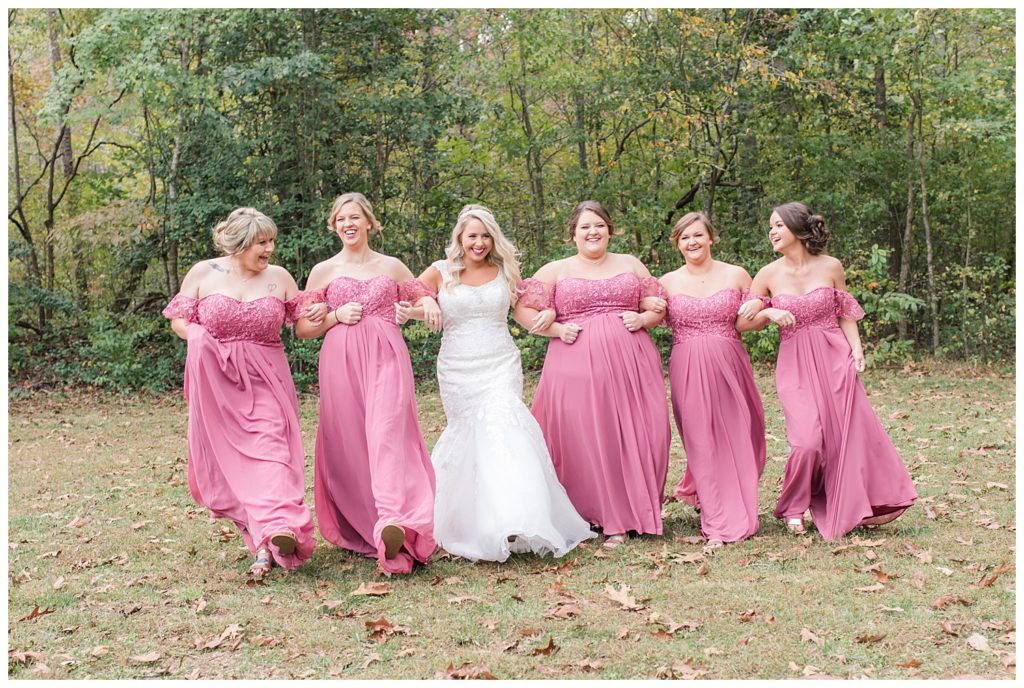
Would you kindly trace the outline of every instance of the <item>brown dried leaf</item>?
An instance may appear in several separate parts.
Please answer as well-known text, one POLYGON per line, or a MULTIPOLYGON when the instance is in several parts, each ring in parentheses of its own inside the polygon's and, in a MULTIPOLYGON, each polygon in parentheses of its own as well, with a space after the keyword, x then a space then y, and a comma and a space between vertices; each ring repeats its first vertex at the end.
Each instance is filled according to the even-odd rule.
POLYGON ((662 666, 657 668, 656 677, 664 679, 687 679, 692 680, 708 674, 706 670, 694 668, 692 664, 693 659, 688 659, 684 661, 678 659, 669 666, 662 666))
POLYGON ((627 637, 629 632, 627 627, 620 627, 617 631, 615 638, 617 640, 621 640, 627 637))
POLYGON ((993 571, 992 575, 988 577, 983 577, 981 581, 978 582, 977 587, 982 588, 989 587, 1004 573, 1013 569, 1013 565, 1007 565, 1005 561, 997 566, 993 571))
POLYGON ((42 662, 45 658, 43 654, 36 652, 28 651, 22 652, 10 650, 9 653, 9 660, 11 663, 28 665, 33 663, 42 662))
POLYGON ((89 654, 95 658, 100 658, 107 655, 109 652, 109 647, 101 645, 92 649, 89 654))
POLYGON ((357 589, 351 592, 349 596, 382 596, 390 594, 393 590, 392 585, 386 582, 362 582, 357 589))
POLYGON ((950 622, 946 620, 944 620, 939 624, 945 634, 952 636, 958 637, 959 633, 954 630, 950 622))
POLYGON ((398 658, 402 658, 412 656, 416 654, 416 648, 410 646, 408 647, 403 647, 395 656, 398 658))
POLYGON ((244 630, 241 624, 232 623, 224 629, 220 635, 212 638, 205 642, 199 639, 196 644, 196 649, 202 650, 207 649, 214 649, 218 647, 226 641, 238 638, 244 630))
POLYGON ((556 644, 552 636, 551 638, 550 636, 548 646, 535 648, 530 654, 530 656, 540 656, 538 655, 548 656, 556 652, 560 649, 556 644))
POLYGON ((930 606, 936 609, 942 609, 951 604, 956 603, 966 606, 973 604, 971 601, 951 593, 948 593, 941 596, 932 602, 930 606))
POLYGON ((699 576, 707 575, 711 570, 707 563, 702 563, 695 573, 699 576))
POLYGON ((923 664, 922 660, 912 658, 904 662, 899 662, 895 665, 902 668, 915 669, 919 667, 923 664))
POLYGON ((74 519, 65 525, 66 528, 77 528, 82 526, 89 520, 86 518, 76 516, 74 519))
POLYGON ((886 637, 887 633, 877 633, 875 634, 863 634, 856 637, 855 641, 860 644, 875 643, 880 641, 886 637))
POLYGON ((377 663, 381 662, 381 654, 374 652, 369 654, 362 664, 362 668, 365 669, 369 667, 373 663, 377 663))
POLYGON ((869 593, 873 592, 877 592, 885 589, 885 585, 880 582, 873 585, 854 588, 855 591, 869 593))
POLYGON ((577 616, 582 613, 582 609, 577 604, 569 602, 560 604, 546 611, 544 616, 547 618, 552 618, 565 619, 577 616))
POLYGON ((19 622, 34 621, 46 615, 54 613, 54 609, 49 607, 41 611, 39 606, 35 606, 33 610, 27 615, 19 619, 19 622))
POLYGON ((756 617, 757 613, 754 609, 749 609, 740 614, 740 622, 750 622, 756 617))
POLYGON ((476 665, 471 665, 468 661, 456 668, 451 662, 447 668, 436 673, 434 679, 477 680, 498 680, 483 663, 476 665))

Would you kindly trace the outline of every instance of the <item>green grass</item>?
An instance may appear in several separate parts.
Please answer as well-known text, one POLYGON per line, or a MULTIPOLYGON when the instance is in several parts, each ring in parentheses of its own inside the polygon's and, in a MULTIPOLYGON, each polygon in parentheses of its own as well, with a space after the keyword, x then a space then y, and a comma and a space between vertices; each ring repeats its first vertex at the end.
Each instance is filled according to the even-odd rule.
MULTIPOLYGON (((499 678, 649 678, 697 674, 709 678, 793 678, 809 675, 884 678, 1013 677, 1015 606, 1015 417, 1013 372, 939 365, 868 371, 863 377, 873 404, 909 467, 922 499, 900 519, 879 529, 858 529, 839 543, 789 535, 770 514, 779 490, 787 446, 769 369, 757 370, 767 415, 769 460, 761 485, 761 533, 700 560, 698 517, 683 504, 669 503, 665 537, 639 538, 611 553, 589 542, 560 560, 515 556, 503 565, 439 558, 407 577, 389 579, 394 591, 383 597, 351 597, 361 582, 379 581, 374 562, 319 542, 313 560, 292 574, 276 568, 263 585, 246 585, 249 554, 226 522, 213 523, 188 495, 185 479, 186 410, 180 394, 156 399, 49 395, 11 403, 9 419, 9 675, 14 678, 432 678, 451 664, 469 674, 485 669, 499 678), (626 584, 641 610, 627 611, 604 592, 626 584), (372 638, 366 623, 383 617, 400 630, 389 636, 372 638), (545 615, 574 598, 577 614, 563 619, 545 615), (977 585, 1005 561, 1008 568, 988 586, 977 585), (948 593, 953 601, 938 609, 932 603, 948 593), (35 607, 51 613, 26 621, 35 607), (242 628, 214 643, 234 623, 242 628), (667 634, 669 619, 684 626, 667 634)), ((431 446, 446 422, 434 387, 425 385, 418 398, 423 432, 431 446)), ((301 399, 305 446, 312 452, 317 399, 301 399)), ((683 473, 682 450, 674 436, 669 490, 683 473)), ((312 505, 312 457, 307 460, 307 502, 312 505)))

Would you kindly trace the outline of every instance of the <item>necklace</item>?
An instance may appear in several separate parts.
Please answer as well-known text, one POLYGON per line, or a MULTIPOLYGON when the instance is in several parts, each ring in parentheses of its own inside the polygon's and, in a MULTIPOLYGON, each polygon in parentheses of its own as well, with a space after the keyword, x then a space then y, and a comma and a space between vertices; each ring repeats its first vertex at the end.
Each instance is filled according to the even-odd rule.
POLYGON ((591 259, 587 258, 578 252, 575 256, 587 263, 594 265, 600 265, 607 259, 608 253, 606 252, 601 258, 595 259, 591 259))

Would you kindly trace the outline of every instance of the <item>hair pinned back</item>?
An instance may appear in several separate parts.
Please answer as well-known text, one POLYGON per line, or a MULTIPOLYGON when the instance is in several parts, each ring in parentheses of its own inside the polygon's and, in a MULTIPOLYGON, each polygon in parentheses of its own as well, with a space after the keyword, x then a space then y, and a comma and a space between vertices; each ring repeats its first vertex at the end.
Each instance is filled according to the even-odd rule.
POLYGON ((601 203, 593 200, 584 200, 577 204, 569 218, 567 225, 568 231, 566 241, 571 242, 574 240, 575 230, 581 215, 585 212, 589 211, 599 216, 607 224, 610 237, 618 234, 608 212, 601 203))
POLYGON ((350 192, 341 195, 336 198, 334 202, 328 219, 327 226, 330 231, 336 232, 335 222, 340 211, 343 205, 350 202, 357 203, 370 223, 369 233, 381 232, 381 226, 374 214, 371 204, 363 194, 358 192, 350 192))
POLYGON ((278 230, 272 219, 252 207, 240 207, 231 212, 227 218, 216 226, 213 231, 213 240, 216 246, 226 255, 235 255, 246 250, 254 243, 276 237, 278 230))
POLYGON ((482 223, 492 239, 492 247, 486 258, 487 264, 499 267, 499 274, 504 280, 510 293, 511 302, 515 303, 517 298, 516 287, 520 280, 518 252, 515 246, 505 237, 492 212, 484 206, 470 203, 462 208, 452 232, 449 245, 446 249, 446 256, 449 267, 450 279, 445 288, 451 290, 461 282, 461 274, 465 267, 464 263, 465 251, 462 245, 462 235, 467 224, 474 219, 482 223))
POLYGON ((673 245, 677 244, 679 238, 685 229, 696 222, 701 222, 707 230, 713 243, 718 241, 718 235, 716 230, 707 216, 703 212, 694 211, 686 214, 679 219, 674 226, 670 236, 670 240, 673 245))
POLYGON ((773 211, 779 215, 785 225, 812 255, 818 255, 823 252, 827 244, 830 234, 824 219, 821 215, 811 213, 807 206, 799 202, 790 202, 774 208, 773 211))

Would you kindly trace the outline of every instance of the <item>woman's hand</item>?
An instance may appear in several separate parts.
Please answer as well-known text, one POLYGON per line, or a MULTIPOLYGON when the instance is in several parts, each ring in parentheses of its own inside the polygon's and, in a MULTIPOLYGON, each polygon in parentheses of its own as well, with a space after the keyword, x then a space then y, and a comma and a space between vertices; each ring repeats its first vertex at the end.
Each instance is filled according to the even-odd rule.
POLYGON ((528 331, 531 334, 536 334, 545 330, 555 321, 556 313, 553 309, 544 309, 546 310, 539 311, 532 321, 531 326, 528 331))
POLYGON ((640 313, 633 311, 625 311, 620 314, 627 330, 631 332, 635 332, 644 327, 644 322, 640 313))
POLYGON ((329 308, 326 303, 320 302, 321 303, 311 304, 304 309, 301 317, 308 319, 313 326, 320 326, 323 322, 329 312, 329 308))
POLYGON ((442 316, 440 308, 436 300, 429 296, 425 296, 418 302, 423 312, 423 319, 428 328, 432 331, 436 332, 440 330, 442 325, 442 316))
POLYGON ((575 342, 582 327, 575 323, 565 323, 561 324, 557 324, 558 332, 558 336, 560 340, 567 344, 571 344, 575 342))
POLYGON ((768 308, 763 311, 763 313, 767 318, 780 327, 789 327, 795 325, 796 320, 790 311, 776 308, 768 308))
POLYGON ((757 313, 763 309, 764 305, 760 299, 755 298, 743 303, 739 309, 737 315, 747 320, 752 320, 757 313))
POLYGON ((667 301, 661 297, 655 296, 646 296, 640 301, 639 305, 641 311, 651 311, 659 314, 664 312, 667 307, 667 301))
POLYGON ((349 302, 340 307, 335 310, 335 315, 339 323, 349 325, 353 325, 357 323, 361 320, 362 312, 362 305, 357 302, 349 302))
POLYGON ((395 303, 396 314, 395 321, 397 325, 403 325, 413 317, 414 307, 409 301, 400 301, 395 303))
POLYGON ((864 372, 866 367, 865 358, 863 351, 860 347, 855 347, 851 352, 854 362, 855 368, 858 373, 864 372))

